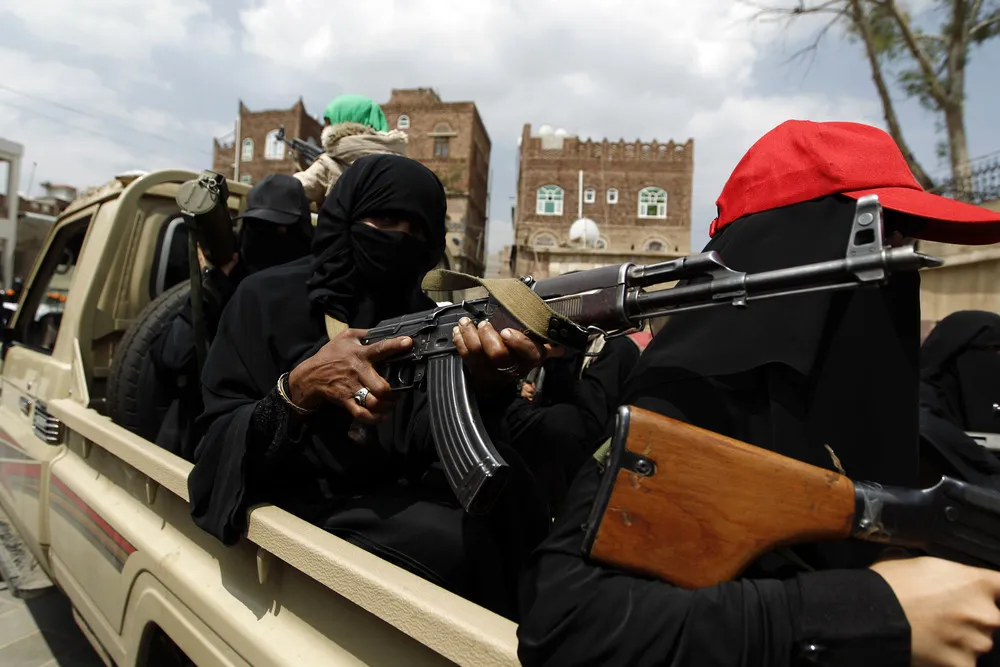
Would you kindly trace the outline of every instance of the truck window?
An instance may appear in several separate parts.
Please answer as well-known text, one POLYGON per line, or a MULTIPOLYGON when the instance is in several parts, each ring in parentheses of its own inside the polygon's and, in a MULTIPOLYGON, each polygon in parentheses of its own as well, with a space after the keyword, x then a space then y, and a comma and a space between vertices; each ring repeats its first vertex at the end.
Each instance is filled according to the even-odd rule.
POLYGON ((157 242, 151 275, 150 300, 154 299, 175 285, 189 278, 188 245, 188 232, 184 217, 178 214, 167 222, 161 230, 157 242))
POLYGON ((27 346, 42 352, 51 352, 55 344, 61 322, 62 312, 91 218, 86 217, 69 224, 58 231, 47 251, 37 274, 32 281, 24 306, 24 311, 18 314, 17 325, 17 340, 27 346))

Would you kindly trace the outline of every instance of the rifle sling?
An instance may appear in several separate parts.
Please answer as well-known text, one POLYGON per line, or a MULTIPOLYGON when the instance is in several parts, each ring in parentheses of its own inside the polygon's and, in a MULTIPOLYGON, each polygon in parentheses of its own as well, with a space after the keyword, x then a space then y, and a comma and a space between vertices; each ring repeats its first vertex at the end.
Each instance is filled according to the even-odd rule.
POLYGON ((449 291, 483 287, 498 304, 525 327, 528 332, 551 343, 565 344, 564 337, 558 337, 558 330, 579 331, 579 327, 566 317, 554 311, 533 290, 520 280, 511 278, 487 279, 447 270, 437 269, 427 273, 422 283, 422 288, 427 291, 449 291))

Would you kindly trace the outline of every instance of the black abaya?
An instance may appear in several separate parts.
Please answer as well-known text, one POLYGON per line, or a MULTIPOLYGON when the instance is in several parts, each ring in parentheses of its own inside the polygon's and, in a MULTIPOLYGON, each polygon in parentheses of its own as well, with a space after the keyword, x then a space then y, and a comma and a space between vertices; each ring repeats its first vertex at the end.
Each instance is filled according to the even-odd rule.
MULTIPOLYGON (((321 209, 311 258, 255 274, 243 282, 228 307, 206 364, 203 380, 205 433, 189 483, 195 523, 227 544, 234 544, 245 530, 248 508, 258 502, 271 502, 351 542, 501 614, 514 616, 514 584, 520 563, 545 530, 544 504, 536 497, 515 453, 502 449, 515 475, 490 516, 468 517, 457 503, 436 461, 424 390, 414 390, 401 396, 388 420, 366 430, 362 443, 347 436, 352 421, 345 410, 331 404, 296 423, 275 388, 278 377, 314 354, 328 341, 323 317, 329 315, 355 328, 367 328, 384 319, 434 306, 419 288, 421 275, 436 264, 444 250, 445 196, 439 180, 424 166, 400 156, 380 155, 359 159, 342 175, 321 209), (409 221, 424 238, 377 230, 358 221, 389 216, 409 221)), ((487 424, 495 423, 504 405, 482 406, 487 424)))
POLYGON ((961 311, 949 315, 937 324, 921 347, 920 432, 928 465, 936 473, 946 474, 984 485, 1000 486, 1000 461, 964 432, 969 431, 1000 432, 1000 416, 994 416, 993 404, 1000 403, 1000 314, 983 311, 961 311))
MULTIPOLYGON (((895 276, 887 287, 853 292, 810 294, 753 303, 745 310, 725 308, 673 316, 646 349, 628 382, 622 402, 667 415, 820 466, 835 470, 838 464, 854 479, 913 486, 918 478, 917 397, 919 328, 918 278, 895 276)), ((802 545, 791 552, 766 554, 738 580, 690 592, 592 563, 581 556, 582 528, 600 477, 595 461, 589 461, 577 477, 552 534, 533 555, 522 579, 519 655, 524 665, 788 665, 801 659, 829 665, 909 665, 909 625, 888 583, 866 567, 877 557, 877 546, 853 542, 802 545)), ((831 197, 750 216, 731 224, 709 243, 733 269, 754 272, 844 256, 855 203, 831 197)))
MULTIPOLYGON (((556 391, 550 393, 550 375, 546 374, 543 387, 543 404, 518 397, 504 415, 511 445, 519 452, 547 492, 550 512, 558 513, 570 483, 586 457, 596 450, 617 409, 626 378, 639 360, 639 347, 628 337, 616 337, 607 341, 599 354, 580 375, 568 378, 568 382, 560 382, 556 391)), ((580 356, 571 367, 572 372, 579 373, 580 356)))

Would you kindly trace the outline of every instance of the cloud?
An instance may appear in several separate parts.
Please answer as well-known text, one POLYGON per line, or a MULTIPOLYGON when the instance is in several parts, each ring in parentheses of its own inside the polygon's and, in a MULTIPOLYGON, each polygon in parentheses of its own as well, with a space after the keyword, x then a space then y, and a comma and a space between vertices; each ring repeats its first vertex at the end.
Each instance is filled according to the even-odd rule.
POLYGON ((20 20, 26 29, 41 39, 70 47, 80 54, 93 55, 132 62, 149 60, 156 49, 192 48, 217 53, 225 53, 230 49, 231 31, 225 24, 213 20, 210 5, 203 0, 36 0, 17 0, 0 9, 0 15, 9 14, 20 20))

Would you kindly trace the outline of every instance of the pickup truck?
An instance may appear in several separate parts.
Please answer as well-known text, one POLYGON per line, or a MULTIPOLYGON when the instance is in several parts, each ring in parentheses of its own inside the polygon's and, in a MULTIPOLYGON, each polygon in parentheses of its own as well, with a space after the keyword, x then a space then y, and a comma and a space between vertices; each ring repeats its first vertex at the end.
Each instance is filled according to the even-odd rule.
MULTIPOLYGON (((135 363, 137 342, 170 303, 177 303, 185 275, 169 265, 184 226, 174 195, 182 183, 198 177, 196 172, 169 170, 121 176, 72 204, 57 220, 23 288, 18 307, 4 333, 0 406, 0 530, 0 564, 4 577, 20 596, 53 585, 69 598, 78 624, 108 666, 157 665, 472 665, 483 667, 517 664, 515 624, 350 544, 272 505, 253 507, 247 533, 237 546, 226 547, 198 528, 190 518, 186 479, 193 466, 111 419, 116 403, 130 398, 126 362, 135 363), (53 290, 66 296, 58 309, 47 308, 53 290)), ((231 212, 243 210, 248 185, 229 181, 231 212)))

